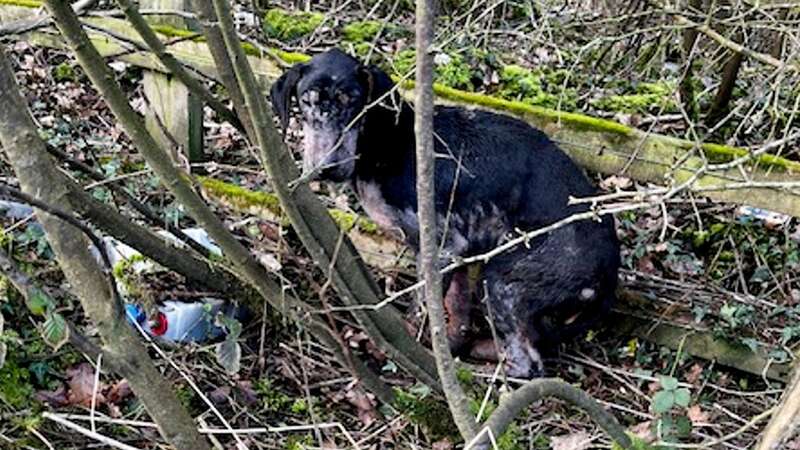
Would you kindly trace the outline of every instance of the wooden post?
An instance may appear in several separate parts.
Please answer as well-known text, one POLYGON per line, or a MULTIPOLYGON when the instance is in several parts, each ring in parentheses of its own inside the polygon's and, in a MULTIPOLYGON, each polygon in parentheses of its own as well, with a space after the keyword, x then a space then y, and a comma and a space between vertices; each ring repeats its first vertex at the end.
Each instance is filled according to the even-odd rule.
MULTIPOLYGON (((203 141, 203 106, 201 101, 191 94, 185 86, 171 76, 159 72, 145 71, 143 77, 144 94, 149 105, 145 116, 147 128, 164 148, 169 149, 174 161, 179 162, 178 151, 182 150, 190 162, 198 162, 204 160, 203 141)), ((154 9, 178 11, 190 11, 188 0, 141 0, 140 5, 141 9, 154 9)), ((178 28, 195 28, 193 24, 180 17, 172 15, 148 16, 148 23, 166 25, 178 28)))

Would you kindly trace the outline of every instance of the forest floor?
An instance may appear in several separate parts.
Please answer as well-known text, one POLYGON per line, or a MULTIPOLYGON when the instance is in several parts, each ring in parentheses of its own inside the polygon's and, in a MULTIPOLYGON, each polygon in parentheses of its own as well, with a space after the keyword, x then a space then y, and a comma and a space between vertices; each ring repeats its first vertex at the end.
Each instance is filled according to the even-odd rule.
MULTIPOLYGON (((533 11, 528 2, 443 2, 436 80, 445 85, 542 106, 609 118, 648 131, 679 137, 746 146, 767 142, 796 127, 796 76, 773 77, 768 68, 747 61, 734 91, 728 119, 718 127, 686 114, 676 94, 684 69, 680 62, 681 30, 650 10, 607 11, 591 2, 565 3, 533 11)), ((407 377, 373 347, 355 324, 341 324, 342 338, 369 359, 399 391, 403 414, 376 403, 322 347, 311 340, 301 326, 266 308, 243 323, 241 370, 229 376, 216 360, 214 344, 162 345, 169 360, 192 376, 194 387, 163 358, 155 359, 192 413, 212 428, 223 428, 217 412, 235 429, 270 427, 270 432, 241 436, 249 448, 449 449, 454 429, 430 391, 407 377)), ((800 228, 797 219, 762 220, 734 206, 687 195, 663 208, 620 214, 615 218, 623 248, 622 282, 625 289, 652 303, 638 315, 654 325, 665 324, 722 340, 741 352, 755 351, 774 364, 794 362, 800 335, 800 228)), ((645 439, 697 444, 725 438, 710 448, 750 449, 784 387, 779 381, 691 356, 691 349, 623 332, 610 323, 563 347, 558 357, 547 361, 547 371, 585 389, 608 408, 633 433, 645 439)), ((186 228, 194 223, 157 182, 73 59, 64 52, 17 43, 11 47, 17 76, 47 144, 96 169, 153 207, 163 219, 186 228)), ((41 417, 40 411, 51 410, 87 417, 93 395, 94 363, 66 346, 53 353, 10 285, 4 282, 0 302, 9 353, 0 371, 0 448, 6 440, 12 448, 93 448, 96 444, 41 417)), ((402 76, 413 64, 413 12, 405 1, 316 2, 310 13, 299 14, 291 2, 252 17, 242 14, 243 32, 263 45, 312 54, 336 45, 402 76)), ((215 208, 231 229, 266 263, 279 268, 296 293, 315 300, 324 280, 284 225, 217 204, 215 208)), ((547 400, 531 407, 500 443, 500 449, 572 449, 609 448, 610 442, 585 416, 562 402, 547 400)), ((209 161, 191 169, 258 192, 270 185, 257 159, 232 128, 206 111, 205 138, 209 161)), ((30 275, 51 289, 65 315, 92 332, 76 300, 69 295, 41 231, 31 220, 4 221, 4 242, 30 275)), ((158 448, 155 429, 139 422, 148 420, 141 404, 132 398, 123 380, 104 375, 101 380, 97 430, 138 448, 158 448)), ((711 103, 727 53, 702 40, 693 78, 700 112, 711 103)), ((497 402, 499 383, 491 382, 494 366, 471 366, 459 374, 474 399, 475 413, 487 414, 497 402)), ((204 293, 174 275, 137 279, 143 296, 191 301, 204 293)), ((141 69, 121 63, 112 65, 139 112, 148 108, 141 91, 141 69)), ((374 268, 375 277, 387 293, 413 282, 413 268, 374 268)), ((330 206, 360 213, 350 189, 313 183, 330 206)), ((589 174, 604 191, 647 188, 626 177, 589 174)), ((99 200, 118 204, 110 189, 75 172, 71 173, 99 200)), ((220 448, 236 448, 229 435, 217 435, 220 448)), ((1 162, 0 177, 14 178, 7 161, 1 162)), ((782 156, 798 160, 797 148, 786 148, 782 156)), ((767 37, 754 36, 753 44, 767 46, 767 37)))

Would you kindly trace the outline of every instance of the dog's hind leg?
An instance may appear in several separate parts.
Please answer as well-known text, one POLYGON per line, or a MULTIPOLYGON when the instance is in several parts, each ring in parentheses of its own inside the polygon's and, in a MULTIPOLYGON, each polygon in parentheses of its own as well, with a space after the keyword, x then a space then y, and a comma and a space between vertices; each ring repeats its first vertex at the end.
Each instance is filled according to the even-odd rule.
MULTIPOLYGON (((513 377, 528 378, 542 376, 544 367, 542 357, 537 349, 538 341, 538 334, 531 319, 537 311, 521 308, 521 305, 531 306, 521 298, 524 293, 518 283, 506 281, 507 272, 496 273, 492 269, 488 269, 487 286, 488 294, 486 307, 489 311, 499 342, 500 355, 505 366, 506 374, 513 377)), ((486 350, 486 344, 477 350, 486 350)))
POLYGON ((472 296, 468 275, 466 270, 459 270, 452 275, 446 294, 444 295, 443 304, 447 314, 446 331, 452 353, 457 354, 463 349, 468 337, 467 335, 470 327, 470 318, 473 307, 472 296))

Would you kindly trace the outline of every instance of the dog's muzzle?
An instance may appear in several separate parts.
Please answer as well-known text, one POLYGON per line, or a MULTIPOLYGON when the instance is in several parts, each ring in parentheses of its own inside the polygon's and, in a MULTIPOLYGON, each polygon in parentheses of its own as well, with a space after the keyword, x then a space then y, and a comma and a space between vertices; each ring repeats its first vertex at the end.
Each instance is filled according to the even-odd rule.
POLYGON ((305 174, 312 173, 316 174, 315 178, 323 179, 338 182, 351 178, 355 165, 355 151, 358 134, 358 130, 354 127, 344 132, 333 127, 317 127, 305 125, 304 130, 304 143, 303 170, 305 174))

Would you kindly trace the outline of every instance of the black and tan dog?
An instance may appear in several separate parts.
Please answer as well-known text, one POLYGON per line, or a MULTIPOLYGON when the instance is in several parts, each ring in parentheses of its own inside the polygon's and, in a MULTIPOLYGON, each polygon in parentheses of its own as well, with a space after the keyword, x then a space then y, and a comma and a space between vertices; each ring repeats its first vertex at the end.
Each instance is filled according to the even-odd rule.
MULTIPOLYGON (((568 196, 590 196, 596 191, 574 163, 540 131, 515 118, 483 111, 452 107, 436 107, 434 122, 436 138, 435 197, 443 243, 442 265, 454 258, 478 254, 496 247, 521 230, 533 230, 587 209, 583 206, 568 206, 568 196)), ((409 245, 417 249, 418 235, 416 195, 414 118, 412 108, 393 91, 394 85, 388 75, 375 67, 367 67, 337 49, 317 55, 311 61, 293 66, 271 87, 272 105, 286 128, 293 100, 297 99, 301 113, 304 172, 317 174, 320 179, 353 183, 363 209, 381 226, 401 232, 409 245)), ((607 217, 600 221, 579 221, 563 227, 490 260, 481 271, 495 327, 499 335, 510 376, 540 376, 543 369, 539 350, 553 348, 556 344, 587 329, 607 312, 615 299, 620 252, 612 219, 607 217)), ((448 333, 454 351, 463 350, 469 336, 465 336, 472 302, 465 269, 448 277, 445 301, 449 316, 448 333)))

